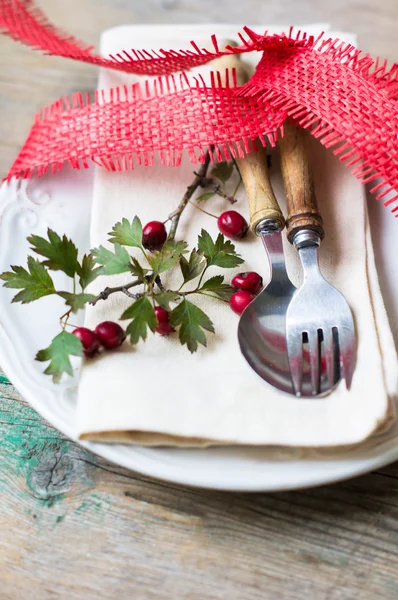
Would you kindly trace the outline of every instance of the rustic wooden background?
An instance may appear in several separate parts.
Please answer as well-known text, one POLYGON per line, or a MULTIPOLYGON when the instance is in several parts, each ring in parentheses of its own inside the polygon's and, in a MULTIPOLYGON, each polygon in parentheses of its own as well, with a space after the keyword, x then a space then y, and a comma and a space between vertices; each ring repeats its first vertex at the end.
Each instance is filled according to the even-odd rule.
MULTIPOLYGON (((244 495, 193 490, 150 480, 113 465, 88 453, 50 427, 25 403, 5 377, 0 377, 0 599, 9 600, 185 599, 274 600, 365 600, 398 598, 398 464, 348 482, 324 488, 291 493, 244 495)), ((398 58, 398 4, 396 0, 278 0, 216 0, 40 0, 39 4, 54 21, 82 39, 95 44, 102 30, 121 23, 232 22, 242 25, 249 22, 300 23, 328 20, 334 27, 357 32, 361 49, 393 60, 398 58)), ((93 67, 41 55, 2 37, 0 41, 0 176, 4 175, 28 131, 35 110, 65 93, 94 88, 98 72, 93 67)))

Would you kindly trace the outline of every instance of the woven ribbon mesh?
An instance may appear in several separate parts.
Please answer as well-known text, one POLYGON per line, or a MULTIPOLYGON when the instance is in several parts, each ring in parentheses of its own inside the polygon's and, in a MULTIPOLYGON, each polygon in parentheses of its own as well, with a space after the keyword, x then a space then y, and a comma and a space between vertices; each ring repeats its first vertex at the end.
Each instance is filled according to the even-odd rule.
POLYGON ((37 114, 28 138, 5 179, 43 175, 49 168, 54 172, 68 162, 75 168, 88 167, 90 160, 112 170, 132 169, 135 164, 151 164, 156 153, 166 165, 178 165, 185 150, 193 163, 202 161, 209 149, 213 160, 224 160, 250 151, 250 140, 260 137, 264 144, 269 140, 273 145, 288 115, 329 148, 365 183, 381 178, 372 188, 398 218, 398 172, 397 168, 398 96, 397 63, 387 70, 386 61, 374 60, 347 43, 321 37, 316 39, 303 33, 284 35, 258 35, 246 27, 239 36, 241 43, 238 47, 219 50, 216 38, 212 35, 213 51, 201 49, 192 41, 192 50, 166 50, 152 51, 128 49, 106 59, 94 54, 93 50, 51 24, 31 0, 0 0, 0 31, 16 40, 44 52, 130 73, 158 77, 155 85, 124 86, 105 93, 97 92, 94 98, 80 93, 60 99, 37 114), (237 87, 231 74, 228 85, 222 86, 216 74, 208 85, 199 79, 194 85, 183 73, 228 53, 260 52, 261 58, 255 73, 246 85, 237 87))

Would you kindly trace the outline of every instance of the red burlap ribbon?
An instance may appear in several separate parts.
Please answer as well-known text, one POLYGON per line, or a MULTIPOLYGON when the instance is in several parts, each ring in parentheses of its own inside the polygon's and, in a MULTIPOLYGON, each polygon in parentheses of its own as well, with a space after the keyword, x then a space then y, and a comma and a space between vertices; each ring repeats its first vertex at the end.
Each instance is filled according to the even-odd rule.
POLYGON ((31 0, 0 0, 0 26, 2 33, 44 52, 130 73, 159 77, 155 91, 139 85, 114 89, 110 94, 98 93, 92 98, 78 94, 61 99, 37 114, 27 140, 7 175, 7 179, 60 170, 66 161, 76 168, 87 167, 90 160, 113 170, 131 169, 135 163, 152 164, 155 153, 159 153, 164 164, 178 165, 183 151, 188 151, 192 162, 203 161, 207 149, 215 145, 213 160, 219 160, 249 151, 249 141, 259 137, 265 142, 267 138, 273 143, 287 115, 291 116, 334 152, 365 183, 380 177, 382 182, 372 188, 378 199, 388 197, 384 202, 398 218, 398 194, 390 192, 398 189, 397 150, 398 116, 398 98, 397 63, 387 70, 386 63, 363 55, 352 46, 337 40, 318 38, 299 33, 295 35, 259 35, 245 27, 240 35, 241 46, 220 51, 216 38, 212 36, 214 51, 201 49, 192 41, 192 50, 124 51, 107 59, 94 54, 91 49, 51 24, 31 0), (262 55, 254 76, 245 86, 237 87, 232 81, 224 89, 215 75, 210 86, 199 80, 195 86, 189 84, 183 72, 226 54, 261 51, 262 55))

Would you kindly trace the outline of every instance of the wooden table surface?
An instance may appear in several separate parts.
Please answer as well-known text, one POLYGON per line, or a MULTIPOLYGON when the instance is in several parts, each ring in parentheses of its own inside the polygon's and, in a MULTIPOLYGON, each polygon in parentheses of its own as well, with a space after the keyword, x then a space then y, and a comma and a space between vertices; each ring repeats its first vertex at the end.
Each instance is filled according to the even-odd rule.
MULTIPOLYGON (((335 486, 297 492, 273 494, 237 494, 200 491, 154 481, 101 460, 59 434, 28 406, 5 377, 0 377, 0 600, 194 599, 265 600, 361 600, 398 599, 398 464, 335 486)), ((360 48, 391 60, 398 59, 397 0, 280 0, 276 2, 258 0, 103 0, 40 0, 40 5, 55 22, 85 41, 95 44, 102 30, 122 23, 233 22, 242 25, 255 22, 294 23, 328 21, 336 28, 354 31, 359 37, 360 48)), ((67 92, 95 89, 97 68, 54 57, 45 57, 3 37, 0 41, 0 173, 3 177, 28 132, 35 110, 67 92)))

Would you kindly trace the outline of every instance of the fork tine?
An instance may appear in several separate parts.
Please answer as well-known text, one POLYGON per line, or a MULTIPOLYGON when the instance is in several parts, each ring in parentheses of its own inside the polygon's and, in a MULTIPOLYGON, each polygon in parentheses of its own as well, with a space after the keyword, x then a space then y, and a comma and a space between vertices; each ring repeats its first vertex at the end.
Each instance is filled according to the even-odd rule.
POLYGON ((324 355, 326 364, 326 368, 327 384, 329 388, 332 388, 335 382, 335 346, 333 336, 333 332, 328 328, 323 328, 324 355))
POLYGON ((355 365, 355 338, 353 335, 353 323, 351 327, 343 326, 338 328, 340 352, 340 362, 345 380, 347 389, 349 390, 351 386, 355 365))
POLYGON ((308 340, 311 372, 312 394, 316 396, 319 392, 320 382, 320 357, 319 330, 308 330, 308 340))
POLYGON ((289 332, 287 335, 287 345, 289 364, 292 380, 294 392, 297 396, 301 396, 301 394, 303 359, 302 334, 297 332, 289 332))

